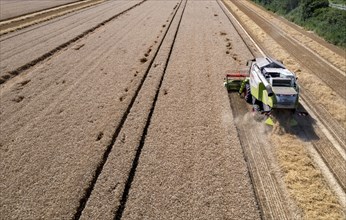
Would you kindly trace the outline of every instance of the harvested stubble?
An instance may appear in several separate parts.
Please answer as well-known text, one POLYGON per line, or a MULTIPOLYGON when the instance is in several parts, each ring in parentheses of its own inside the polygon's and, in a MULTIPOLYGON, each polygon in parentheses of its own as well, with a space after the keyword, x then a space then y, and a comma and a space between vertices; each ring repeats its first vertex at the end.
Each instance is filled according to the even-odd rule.
POLYGON ((295 72, 299 78, 299 82, 302 87, 311 94, 318 98, 315 99, 316 105, 320 105, 327 109, 330 114, 337 120, 341 122, 344 127, 346 127, 346 101, 344 97, 341 97, 333 91, 333 88, 328 87, 324 82, 308 70, 300 66, 298 61, 289 54, 289 51, 286 51, 259 27, 252 21, 232 3, 229 1, 225 1, 232 9, 240 17, 241 21, 250 31, 253 36, 257 36, 255 37, 266 50, 270 54, 277 59, 283 61, 287 68, 295 72))
MULTIPOLYGON (((330 218, 343 219, 343 214, 342 209, 331 189, 325 183, 317 167, 311 165, 312 161, 309 155, 304 149, 304 144, 299 140, 283 132, 281 136, 273 135, 271 138, 272 143, 277 147, 278 155, 278 161, 282 169, 285 173, 285 182, 293 197, 297 202, 298 206, 302 209, 306 218, 313 218, 317 216, 323 216, 330 218), (314 196, 321 191, 328 202, 323 206, 319 196, 314 196), (292 175, 299 169, 299 175, 304 175, 305 179, 303 180, 297 175, 292 175), (310 196, 306 195, 310 192, 310 196), (297 157, 292 157, 293 154, 297 157)), ((229 7, 240 17, 241 21, 256 39, 265 47, 267 51, 278 59, 283 61, 288 68, 296 72, 299 77, 299 81, 304 88, 319 97, 318 102, 326 107, 332 115, 346 126, 346 111, 345 100, 334 94, 332 99, 329 95, 333 94, 332 90, 324 84, 321 80, 298 65, 296 60, 289 55, 289 52, 286 51, 271 38, 232 3, 230 1, 226 1, 229 7)))
MULTIPOLYGON (((247 1, 242 1, 243 4, 245 4, 252 9, 262 16, 267 20, 275 24, 278 28, 282 30, 290 36, 294 38, 308 47, 321 56, 325 59, 332 63, 341 70, 345 72, 346 70, 346 63, 345 61, 346 51, 341 49, 335 49, 333 45, 325 45, 329 43, 323 42, 320 38, 320 43, 311 38, 305 34, 303 34, 298 31, 291 26, 286 23, 278 18, 278 17, 267 12, 254 5, 254 4, 247 1), (333 50, 329 48, 327 48, 332 46, 333 50), (337 50, 337 52, 333 51, 334 50, 337 50)), ((313 38, 319 38, 317 35, 313 38)), ((292 25, 295 26, 295 24, 292 25)), ((297 27, 300 28, 302 27, 297 27)))
POLYGON ((321 173, 312 160, 305 148, 304 142, 300 141, 294 136, 288 134, 278 135, 274 133, 271 137, 272 142, 276 148, 276 152, 282 170, 284 174, 284 179, 289 190, 293 198, 297 201, 299 206, 303 211, 305 219, 342 219, 345 217, 341 207, 337 199, 324 180, 321 173))

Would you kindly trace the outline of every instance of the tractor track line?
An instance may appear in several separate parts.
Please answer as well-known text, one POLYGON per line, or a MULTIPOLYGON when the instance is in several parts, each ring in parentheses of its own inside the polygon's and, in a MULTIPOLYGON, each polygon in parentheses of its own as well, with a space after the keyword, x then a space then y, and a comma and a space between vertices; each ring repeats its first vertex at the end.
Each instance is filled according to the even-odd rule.
POLYGON ((122 15, 129 11, 145 2, 148 0, 144 0, 140 2, 121 12, 113 16, 106 20, 91 28, 87 30, 70 40, 62 44, 46 53, 26 64, 20 67, 15 70, 9 72, 9 76, 7 79, 3 79, 5 78, 0 79, 0 85, 6 82, 16 76, 20 74, 24 71, 29 69, 34 66, 51 57, 58 52, 67 47, 73 43, 86 36, 92 33, 97 29, 103 26, 121 15, 122 15))
MULTIPOLYGON (((103 155, 102 160, 97 167, 95 174, 83 197, 80 201, 80 204, 73 218, 75 220, 80 219, 82 213, 85 208, 86 204, 89 199, 97 181, 103 169, 103 168, 107 161, 109 155, 114 145, 133 106, 135 101, 138 96, 152 66, 162 45, 169 30, 180 7, 181 3, 175 10, 175 12, 171 20, 161 41, 153 57, 150 62, 150 63, 137 88, 134 95, 131 100, 118 125, 113 133, 111 143, 107 146, 106 150, 103 155)), ((115 217, 120 214, 120 219, 124 210, 128 192, 135 173, 135 169, 137 165, 140 154, 141 148, 144 146, 141 144, 140 145, 137 150, 135 158, 127 181, 125 187, 121 202, 115 217)), ((149 125, 148 122, 144 129, 143 134, 146 133, 149 125)), ((154 104, 149 114, 151 118, 151 116, 154 108, 154 104)), ((158 95, 158 91, 154 101, 155 104, 158 95)), ((141 143, 142 143, 142 138, 144 145, 144 140, 142 135, 141 143)), ((160 89, 163 77, 159 87, 160 89)), ((145 0, 140 3, 142 3, 147 0, 145 0)))
MULTIPOLYGON (((312 145, 319 154, 325 163, 329 170, 334 176, 335 180, 339 185, 338 188, 345 190, 346 184, 343 173, 344 173, 344 166, 338 166, 332 162, 336 161, 343 161, 345 157, 345 152, 346 148, 345 143, 345 129, 335 120, 331 117, 328 111, 323 108, 323 106, 315 106, 312 100, 308 97, 312 97, 308 92, 302 89, 301 98, 304 103, 304 108, 308 107, 311 110, 308 112, 313 112, 316 117, 315 118, 319 123, 319 127, 321 130, 320 136, 332 143, 332 148, 328 148, 326 149, 321 146, 322 143, 316 142, 312 142, 312 145), (319 116, 323 114, 323 117, 319 116)), ((302 128, 306 134, 310 134, 307 128, 303 127, 302 128)), ((262 56, 266 56, 266 53, 262 51, 262 56)), ((249 46, 247 46, 248 49, 253 49, 249 46)), ((252 41, 257 44, 254 39, 252 41)), ((252 38, 249 34, 248 37, 252 38)), ((251 51, 252 55, 254 53, 251 51)))
MULTIPOLYGON (((308 51, 322 61, 327 65, 328 65, 336 71, 343 76, 346 76, 346 73, 337 67, 332 63, 317 53, 307 46, 302 43, 298 40, 285 33, 282 29, 278 28, 278 26, 274 25, 271 24, 273 23, 267 22, 269 24, 274 28, 272 29, 278 30, 276 31, 282 35, 282 36, 293 44, 297 44, 299 45, 308 51)), ((249 7, 247 7, 244 3, 240 3, 245 7, 247 8, 254 13, 255 13, 265 21, 267 21, 265 17, 257 13, 256 12, 255 10, 249 7)), ((308 36, 301 30, 298 31, 303 34, 304 36, 308 36)), ((284 19, 280 17, 282 20, 284 19)), ((321 44, 321 45, 325 46, 322 44, 321 44)), ((299 29, 294 29, 297 30, 299 29)))
MULTIPOLYGON (((333 166, 330 164, 332 159, 329 154, 333 154, 342 157, 344 154, 344 148, 345 150, 344 143, 344 128, 339 131, 334 130, 341 126, 335 121, 331 120, 337 124, 336 128, 331 128, 331 126, 326 126, 327 123, 326 120, 319 120, 319 123, 325 127, 321 131, 322 135, 325 136, 328 141, 332 144, 335 149, 331 149, 330 152, 326 152, 319 149, 318 145, 322 145, 318 143, 312 143, 312 145, 322 159, 328 169, 328 172, 332 173, 334 180, 330 182, 337 182, 338 185, 337 188, 341 188, 345 190, 345 182, 338 177, 342 176, 342 168, 337 166, 333 166), (334 145, 335 141, 336 141, 342 145, 339 148, 334 145), (330 131, 332 135, 324 134, 327 132, 324 130, 330 131)), ((262 56, 265 56, 265 52, 260 50, 260 46, 256 42, 247 32, 232 14, 231 15, 237 22, 241 28, 250 39, 255 46, 259 49, 262 56)), ((303 93, 302 100, 309 106, 314 106, 311 100, 307 100, 303 93)), ((256 54, 255 53, 252 48, 251 48, 242 36, 243 41, 246 45, 252 55, 256 54)), ((302 128, 306 134, 310 133, 304 128, 302 128)), ((234 24, 229 17, 229 19, 234 27, 234 24)), ((320 116, 317 116, 317 120, 321 118, 320 116)), ((252 179, 254 174, 250 174, 252 179)), ((240 129, 236 126, 238 131, 240 129)), ((238 34, 241 33, 237 30, 238 34)), ((316 113, 320 111, 314 111, 316 113)), ((244 148, 244 146, 241 147, 244 148)), ((244 156, 247 157, 247 155, 244 156)), ((318 115, 320 114, 315 114, 318 115)), ((338 158, 341 159, 343 158, 338 158)), ((254 181, 256 180, 251 180, 254 181)))
MULTIPOLYGON (((328 138, 331 143, 336 143, 332 145, 337 148, 341 155, 345 154, 346 149, 345 140, 345 130, 330 114, 323 106, 314 106, 313 101, 308 97, 313 97, 308 91, 302 90, 301 93, 301 99, 306 102, 303 103, 305 103, 305 107, 309 107, 311 111, 315 113, 316 118, 321 122, 320 125, 323 126, 322 130, 326 137, 327 138, 328 138), (321 115, 325 116, 323 117, 319 116, 321 115), (325 134, 328 133, 330 134, 325 134)), ((251 40, 256 44, 258 44, 255 39, 251 40)), ((265 52, 261 51, 261 53, 264 57, 265 53, 265 52)), ((247 46, 247 48, 251 50, 251 47, 247 46)), ((250 35, 246 34, 250 37, 251 39, 250 35)), ((246 32, 244 28, 243 28, 245 32, 246 32)), ((342 184, 345 185, 345 183, 342 184)), ((311 71, 309 68, 308 69, 311 71)))
MULTIPOLYGON (((68 17, 74 16, 87 11, 94 8, 89 7, 78 10, 72 13, 66 14, 58 18, 58 17, 44 23, 43 22, 38 24, 37 23, 37 27, 32 27, 28 30, 23 30, 18 33, 9 34, 7 34, 11 36, 1 36, 0 42, 16 37, 29 32, 36 30, 36 29, 44 27, 60 21, 63 19, 70 18, 68 17)), ((101 5, 110 3, 111 1, 108 0, 101 3, 97 4, 99 6, 101 5)), ((106 11, 107 9, 105 9, 103 10, 106 11)), ((108 9, 109 10, 111 10, 112 9, 108 9)), ((89 18, 92 19, 94 18, 89 18)), ((39 39, 41 38, 36 38, 39 39)), ((85 22, 87 22, 86 20, 85 22)), ((27 28, 29 28, 28 26, 27 28)))
POLYGON ((300 64, 308 69, 331 88, 338 94, 345 99, 346 92, 342 84, 345 80, 345 76, 342 71, 337 68, 333 65, 323 59, 310 50, 308 50, 303 46, 295 40, 287 36, 280 30, 256 13, 255 13, 239 1, 231 1, 241 10, 252 20, 264 31, 270 36, 277 41, 280 40, 280 43, 285 49, 290 48, 291 52, 293 49, 293 53, 289 53, 294 57, 300 62, 300 64), (303 62, 305 56, 314 58, 311 63, 303 62), (324 65, 320 65, 319 60, 323 61, 321 63, 326 63, 335 68, 329 68, 324 65), (328 77, 324 76, 328 73, 328 77), (279 34, 279 36, 275 35, 279 34))
MULTIPOLYGON (((345 130, 337 121, 332 118, 327 110, 320 106, 316 107, 313 103, 313 101, 309 98, 307 97, 313 97, 306 91, 305 90, 301 92, 301 98, 305 104, 304 107, 307 107, 315 113, 316 117, 324 128, 323 127, 322 131, 331 143, 338 143, 340 147, 337 147, 337 150, 342 154, 344 154, 344 150, 346 150, 345 141, 345 130), (324 133, 329 132, 329 135, 324 133), (325 116, 323 117, 319 116, 321 115, 325 116)), ((247 35, 251 40, 253 43, 257 45, 257 48, 261 48, 258 44, 255 39, 253 39, 241 25, 238 21, 239 24, 247 35)), ((266 53, 264 51, 260 51, 260 52, 262 56, 266 56, 266 53)), ((253 50, 250 46, 246 46, 249 50, 253 50)), ((253 54, 255 54, 251 51, 249 51, 253 54)))
MULTIPOLYGON (((285 195, 282 190, 275 174, 273 174, 273 168, 270 161, 273 156, 268 154, 268 149, 264 149, 264 145, 268 145, 268 142, 264 140, 260 140, 254 133, 253 129, 247 129, 246 126, 250 126, 252 125, 239 123, 236 127, 238 135, 246 160, 250 174, 250 176, 253 180, 254 187, 261 213, 261 219, 275 219, 276 217, 282 219, 293 219, 293 211, 288 208, 289 204, 285 199, 285 195)), ((229 95, 233 118, 239 118, 239 116, 244 115, 248 112, 247 105, 244 100, 239 98, 237 94, 234 93, 229 95)))
POLYGON ((242 40, 245 46, 247 47, 249 52, 255 57, 255 54, 253 50, 250 46, 250 45, 240 32, 237 25, 236 26, 230 17, 229 18, 229 14, 230 14, 237 23, 242 30, 243 31, 247 34, 248 38, 248 39, 252 40, 253 43, 256 47, 258 49, 261 51, 258 44, 255 44, 255 43, 252 38, 248 35, 244 28, 242 28, 241 24, 237 21, 231 13, 228 13, 224 10, 226 10, 224 5, 224 7, 223 8, 219 0, 216 1, 223 12, 232 25, 235 29, 242 40))
POLYGON ((79 1, 67 4, 60 6, 52 7, 54 8, 44 10, 40 12, 34 12, 27 15, 22 16, 4 21, 0 21, 0 36, 2 36, 31 26, 68 14, 102 3, 105 0, 90 0, 88 1, 79 1))
MULTIPOLYGON (((36 46, 48 43, 56 36, 64 34, 67 30, 72 31, 85 23, 92 22, 98 19, 103 16, 103 13, 107 13, 114 9, 112 7, 102 8, 101 7, 105 5, 108 6, 107 4, 111 5, 112 1, 106 1, 108 2, 100 3, 99 5, 101 9, 97 11, 96 8, 88 8, 84 10, 80 10, 72 14, 67 15, 62 18, 58 18, 44 24, 31 28, 28 30, 22 31, 19 33, 14 34, 6 38, 0 39, 0 43, 7 40, 36 30, 62 21, 63 20, 67 20, 73 16, 77 16, 81 13, 88 15, 90 15, 89 10, 95 11, 96 16, 92 17, 93 16, 84 16, 85 18, 80 22, 74 22, 67 25, 62 28, 44 35, 37 37, 31 41, 24 42, 24 43, 19 45, 15 50, 11 49, 6 50, 2 50, 2 55, 4 55, 8 58, 4 58, 2 61, 8 60, 12 57, 20 54, 27 50, 31 45, 35 44, 36 46)), ((120 2, 125 4, 120 4, 115 6, 119 7, 123 6, 129 3, 127 2, 120 2)))
MULTIPOLYGON (((264 212, 263 214, 264 209, 262 201, 260 198, 260 194, 257 188, 256 187, 256 182, 254 174, 251 170, 252 164, 251 166, 250 160, 251 160, 248 155, 247 151, 244 146, 245 143, 242 141, 244 141, 240 136, 241 132, 238 126, 235 126, 237 131, 237 135, 239 140, 241 144, 241 148, 243 153, 244 159, 246 162, 248 170, 248 174, 250 178, 251 186, 256 199, 256 204, 259 209, 261 219, 264 219, 264 212)), ((232 25, 235 29, 242 40, 244 44, 248 49, 251 54, 255 57, 255 54, 248 44, 243 36, 238 29, 238 26, 233 23, 232 19, 231 19, 226 11, 225 7, 222 7, 222 6, 219 0, 216 1, 223 12, 232 25)), ((257 49, 261 51, 261 50, 258 45, 253 42, 257 47, 257 49)), ((238 21, 238 23, 239 27, 243 28, 242 27, 238 21)), ((234 110, 231 105, 232 111, 233 112, 234 110)), ((253 39, 249 37, 248 39, 252 40, 253 39)), ((247 33, 244 29, 242 30, 246 33, 247 33)), ((237 21, 236 18, 235 21, 237 21)))
MULTIPOLYGON (((316 151, 323 160, 329 170, 334 176, 340 187, 346 192, 346 167, 345 163, 346 157, 346 152, 343 145, 339 145, 339 142, 332 141, 336 139, 329 138, 328 135, 333 135, 328 132, 331 131, 318 121, 316 126, 320 127, 321 131, 317 131, 320 138, 320 140, 310 142, 316 151)), ((305 136, 309 137, 313 136, 314 131, 305 127, 299 124, 299 128, 305 132, 305 136)), ((320 118, 305 101, 305 107, 311 114, 314 118, 320 118)))
MULTIPOLYGON (((326 128, 322 128, 323 133, 324 133, 331 143, 335 143, 337 140, 337 142, 340 147, 338 147, 338 151, 342 152, 343 154, 346 149, 345 142, 345 130, 330 114, 323 106, 315 106, 312 100, 308 97, 313 97, 313 96, 302 88, 301 94, 301 98, 307 106, 305 107, 310 107, 310 108, 315 114, 317 119, 322 123, 319 123, 325 127, 326 128), (325 133, 328 132, 330 133, 330 135, 325 133), (323 117, 319 116, 321 115, 325 116, 323 117), (339 148, 341 149, 343 150, 339 150, 339 148)), ((261 55, 265 57, 266 53, 260 49, 259 43, 248 34, 246 30, 242 27, 240 23, 238 21, 238 23, 245 33, 256 46, 260 51, 261 55)), ((254 55, 250 46, 246 45, 246 46, 250 51, 250 52, 254 55)))
POLYGON ((301 34, 303 34, 314 41, 315 41, 320 44, 339 55, 340 56, 344 56, 346 55, 346 51, 340 48, 339 47, 329 43, 328 42, 312 33, 308 32, 305 31, 307 30, 300 28, 302 27, 298 25, 289 21, 286 19, 272 12, 268 11, 263 7, 262 6, 252 2, 249 3, 251 3, 257 7, 258 7, 267 12, 269 12, 269 14, 289 26, 301 34))
POLYGON ((346 151, 345 135, 345 130, 330 114, 323 106, 318 106, 318 108, 314 107, 313 103, 310 97, 314 97, 309 93, 306 93, 308 92, 304 90, 302 91, 301 92, 301 97, 305 103, 305 108, 307 107, 311 110, 308 112, 313 112, 317 119, 321 122, 322 129, 329 133, 331 134, 325 134, 328 139, 333 143, 335 143, 334 146, 339 145, 338 150, 338 151, 343 152, 341 151, 346 151), (336 140, 336 144, 335 142, 334 140, 336 140))
MULTIPOLYGON (((163 73, 160 80, 159 85, 156 90, 156 92, 151 109, 150 110, 146 124, 144 128, 143 133, 141 137, 140 143, 137 149, 136 153, 135 158, 133 161, 131 169, 127 180, 125 186, 122 197, 120 202, 120 206, 118 208, 114 217, 114 220, 120 220, 126 207, 126 204, 131 187, 136 171, 141 153, 144 146, 149 127, 151 123, 151 119, 155 109, 156 104, 165 75, 170 58, 173 50, 180 27, 180 26, 184 13, 187 4, 187 0, 185 0, 185 3, 183 7, 181 16, 179 20, 178 24, 168 56, 164 67, 163 73)), ((181 1, 176 11, 176 14, 182 4, 181 1)), ((172 23, 174 19, 175 15, 174 16, 171 22, 172 23)), ((168 28, 166 33, 168 32, 169 28, 168 28)), ((156 60, 154 58, 152 61, 156 60)), ((162 43, 165 40, 163 39, 162 43)))
POLYGON ((75 4, 79 2, 81 2, 84 0, 76 0, 73 2, 71 2, 64 4, 51 7, 42 9, 37 11, 31 12, 30 12, 16 16, 7 18, 2 20, 0 20, 0 23, 5 22, 7 22, 11 20, 20 19, 22 17, 24 17, 32 15, 38 13, 44 13, 44 11, 47 11, 55 9, 55 8, 64 7, 66 6, 75 4))

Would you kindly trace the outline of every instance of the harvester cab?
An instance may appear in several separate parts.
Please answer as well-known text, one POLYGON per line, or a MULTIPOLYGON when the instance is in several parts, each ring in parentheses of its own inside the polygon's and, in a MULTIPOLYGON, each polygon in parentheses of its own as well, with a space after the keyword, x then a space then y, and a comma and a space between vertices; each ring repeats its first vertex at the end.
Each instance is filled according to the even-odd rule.
MULTIPOLYGON (((247 62, 247 70, 233 72, 226 75, 225 81, 225 85, 228 91, 236 91, 240 94, 244 94, 244 99, 253 106, 254 111, 260 112, 269 116, 268 117, 265 123, 272 125, 274 124, 273 120, 270 116, 273 109, 285 109, 294 112, 298 106, 299 92, 299 87, 297 82, 297 78, 294 73, 285 68, 285 66, 280 62, 271 58, 265 57, 263 58, 256 58, 247 62)), ((291 124, 295 125, 296 121, 292 121, 291 124)))

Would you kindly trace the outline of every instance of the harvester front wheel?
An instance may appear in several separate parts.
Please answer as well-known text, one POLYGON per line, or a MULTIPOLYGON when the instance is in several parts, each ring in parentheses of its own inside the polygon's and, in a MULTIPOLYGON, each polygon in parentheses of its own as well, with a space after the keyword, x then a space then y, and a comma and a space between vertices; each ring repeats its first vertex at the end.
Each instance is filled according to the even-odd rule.
POLYGON ((257 112, 261 112, 261 109, 259 105, 258 104, 254 104, 253 107, 253 111, 257 112))
POLYGON ((244 98, 247 103, 252 104, 252 97, 251 92, 250 85, 248 82, 245 86, 245 94, 244 98))

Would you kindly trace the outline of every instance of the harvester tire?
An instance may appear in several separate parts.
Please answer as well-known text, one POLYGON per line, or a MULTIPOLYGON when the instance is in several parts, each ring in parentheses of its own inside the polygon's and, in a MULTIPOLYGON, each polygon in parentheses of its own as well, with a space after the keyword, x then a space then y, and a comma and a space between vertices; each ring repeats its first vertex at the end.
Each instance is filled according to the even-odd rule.
POLYGON ((256 112, 261 112, 261 109, 259 105, 258 104, 254 104, 253 106, 253 110, 256 112))
POLYGON ((251 92, 250 85, 248 82, 245 86, 245 94, 244 98, 247 103, 252 104, 252 97, 251 92))

